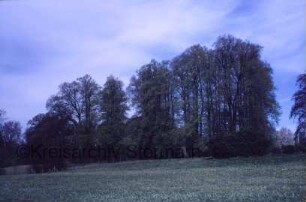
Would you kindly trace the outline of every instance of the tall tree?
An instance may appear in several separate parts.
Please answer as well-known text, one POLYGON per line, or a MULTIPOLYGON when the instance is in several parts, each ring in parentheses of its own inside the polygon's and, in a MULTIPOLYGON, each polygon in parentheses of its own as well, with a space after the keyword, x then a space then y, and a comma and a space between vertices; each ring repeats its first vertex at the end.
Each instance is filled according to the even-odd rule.
POLYGON ((194 138, 203 134, 203 122, 202 118, 204 114, 204 100, 205 98, 203 93, 204 91, 203 74, 205 74, 205 70, 207 63, 207 50, 199 45, 194 45, 186 50, 180 55, 173 59, 171 66, 172 66, 173 73, 176 87, 178 92, 181 99, 181 110, 183 114, 183 121, 184 125, 190 128, 190 132, 194 138))
POLYGON ((140 70, 137 73, 137 75, 132 77, 131 82, 128 89, 132 100, 132 104, 135 106, 137 115, 141 117, 142 136, 140 139, 140 143, 142 146, 151 147, 157 144, 161 140, 158 140, 161 134, 168 132, 174 126, 173 99, 173 89, 171 85, 172 76, 168 66, 169 62, 163 62, 159 63, 153 59, 149 64, 142 66, 140 70))
POLYGON ((110 144, 116 146, 123 137, 125 132, 124 129, 127 118, 126 113, 128 109, 127 104, 127 98, 125 93, 123 89, 123 82, 117 79, 112 76, 109 76, 106 82, 103 87, 103 89, 100 94, 100 110, 102 122, 100 126, 101 140, 102 144, 110 144))
POLYGON ((277 118, 279 114, 279 106, 275 99, 274 86, 272 76, 272 70, 268 63, 261 62, 260 55, 261 48, 260 46, 243 41, 232 36, 225 36, 219 38, 215 44, 215 66, 217 73, 217 82, 215 88, 218 89, 217 94, 218 99, 219 99, 217 111, 219 128, 224 132, 235 132, 246 129, 264 128, 268 129, 273 125, 273 121, 277 122, 277 118))
POLYGON ((204 137, 209 140, 217 138, 222 139, 223 136, 233 135, 241 133, 248 134, 243 137, 247 143, 251 139, 258 142, 261 141, 268 143, 268 136, 274 129, 275 123, 277 123, 279 114, 279 106, 275 98, 275 88, 273 83, 271 66, 260 59, 261 46, 245 41, 241 40, 229 35, 218 38, 214 45, 214 49, 209 50, 204 47, 197 45, 191 47, 172 60, 171 65, 174 77, 175 84, 175 88, 178 93, 181 106, 181 111, 175 115, 182 118, 184 127, 187 127, 189 132, 192 137, 193 142, 197 141, 197 137, 204 137), (258 131, 257 135, 251 135, 252 131, 258 131))
POLYGON ((290 117, 293 118, 297 119, 298 123, 297 130, 296 128, 295 134, 295 138, 297 143, 302 143, 306 145, 306 73, 305 73, 298 76, 297 81, 298 89, 293 96, 294 105, 292 107, 290 117))
POLYGON ((100 91, 100 87, 89 75, 85 75, 70 83, 66 82, 60 85, 59 92, 55 95, 50 97, 47 103, 47 108, 50 112, 55 113, 61 116, 65 117, 69 117, 72 122, 74 123, 78 130, 78 141, 80 146, 87 146, 93 143, 93 136, 97 125, 98 117, 98 95, 100 91))
MULTIPOLYGON (((230 143, 230 147, 235 148, 235 152, 232 152, 232 155, 236 155, 242 152, 246 155, 255 154, 260 154, 265 153, 272 142, 271 134, 273 133, 275 124, 278 122, 279 110, 279 106, 275 98, 275 89, 272 77, 272 69, 269 64, 262 61, 260 57, 261 47, 246 41, 243 41, 232 36, 223 36, 218 39, 213 50, 214 54, 214 78, 213 87, 215 96, 214 105, 214 113, 213 118, 214 138, 217 138, 219 142, 223 142, 220 146, 226 142, 230 143)), ((216 150, 222 151, 222 148, 216 147, 216 150)), ((224 150, 226 154, 230 152, 224 150)))

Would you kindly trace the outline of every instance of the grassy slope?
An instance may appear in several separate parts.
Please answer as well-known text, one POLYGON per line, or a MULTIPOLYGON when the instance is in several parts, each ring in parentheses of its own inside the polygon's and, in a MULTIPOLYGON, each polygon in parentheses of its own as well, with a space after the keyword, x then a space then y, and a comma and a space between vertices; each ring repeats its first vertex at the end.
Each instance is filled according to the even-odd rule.
POLYGON ((287 155, 285 156, 272 156, 245 158, 235 158, 223 160, 183 159, 139 161, 108 164, 95 164, 77 167, 68 171, 48 174, 16 175, 0 176, 0 200, 16 199, 46 201, 157 201, 306 201, 306 155, 287 155))

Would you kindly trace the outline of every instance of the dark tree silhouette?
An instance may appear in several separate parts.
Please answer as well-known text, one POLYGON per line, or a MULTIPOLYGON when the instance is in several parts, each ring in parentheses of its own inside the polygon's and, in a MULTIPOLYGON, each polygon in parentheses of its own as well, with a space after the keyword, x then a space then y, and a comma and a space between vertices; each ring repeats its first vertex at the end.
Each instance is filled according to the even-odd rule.
POLYGON ((290 117, 293 118, 297 119, 298 123, 298 125, 295 134, 295 139, 297 144, 306 145, 306 134, 305 136, 306 130, 306 74, 302 74, 298 76, 297 81, 298 89, 296 93, 293 96, 294 105, 292 107, 290 117))

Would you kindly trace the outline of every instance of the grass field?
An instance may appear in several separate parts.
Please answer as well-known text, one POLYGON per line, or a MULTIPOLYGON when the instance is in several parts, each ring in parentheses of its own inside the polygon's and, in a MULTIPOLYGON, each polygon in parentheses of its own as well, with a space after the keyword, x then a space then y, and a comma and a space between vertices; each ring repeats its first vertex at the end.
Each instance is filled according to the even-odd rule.
POLYGON ((244 158, 234 158, 222 160, 211 159, 207 160, 198 158, 194 159, 153 160, 115 163, 109 164, 94 164, 75 167, 63 172, 44 174, 12 175, 6 175, 0 176, 0 200, 63 201, 291 201, 306 201, 306 156, 301 154, 289 155, 244 158))

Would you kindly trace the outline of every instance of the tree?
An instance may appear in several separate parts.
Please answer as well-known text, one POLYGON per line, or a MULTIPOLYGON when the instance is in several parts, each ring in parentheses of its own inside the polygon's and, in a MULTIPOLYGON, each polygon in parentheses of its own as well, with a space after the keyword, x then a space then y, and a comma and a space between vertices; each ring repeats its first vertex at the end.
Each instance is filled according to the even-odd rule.
POLYGON ((22 140, 21 126, 19 122, 13 121, 5 121, 5 116, 4 118, 5 113, 4 110, 0 110, 0 166, 7 166, 17 164, 19 163, 18 159, 16 155, 16 150, 19 144, 21 144, 22 140))
POLYGON ((84 75, 86 76, 77 79, 77 82, 79 82, 82 105, 81 105, 83 109, 84 113, 84 125, 85 133, 87 133, 91 134, 96 126, 98 117, 97 112, 99 106, 98 101, 98 96, 100 88, 96 82, 88 75, 84 75))
POLYGON ((215 93, 213 121, 214 129, 214 138, 212 146, 215 150, 221 150, 228 143, 228 150, 222 150, 228 154, 233 147, 232 155, 239 155, 239 153, 246 155, 262 154, 266 152, 269 147, 272 143, 272 135, 275 125, 278 121, 279 113, 279 106, 275 98, 275 89, 272 77, 272 70, 269 64, 261 61, 260 56, 261 47, 257 45, 236 38, 232 36, 224 36, 219 38, 215 44, 214 55, 214 63, 215 79, 213 83, 213 88, 215 93))
POLYGON ((142 135, 140 139, 140 145, 148 148, 156 146, 162 141, 160 138, 162 133, 166 133, 171 130, 174 126, 174 111, 173 100, 174 94, 171 82, 172 78, 171 72, 168 67, 168 62, 162 62, 160 63, 154 60, 152 60, 149 64, 142 66, 140 70, 137 73, 137 75, 132 77, 128 90, 131 97, 132 104, 135 107, 137 116, 141 118, 142 135))
MULTIPOLYGON (((74 125, 70 123, 69 117, 58 116, 58 114, 50 113, 40 114, 36 115, 33 119, 28 122, 28 127, 25 133, 26 135, 26 142, 30 148, 36 148, 36 153, 31 154, 29 161, 32 165, 34 170, 37 172, 47 172, 54 169, 61 170, 66 167, 66 159, 62 155, 59 150, 64 148, 67 149, 71 148, 71 141, 74 135, 74 125), (50 153, 51 149, 54 149, 53 154, 50 153)), ((69 160, 75 160, 74 158, 69 160)))
POLYGON ((126 115, 126 111, 128 110, 127 102, 127 98, 125 93, 123 89, 123 83, 119 80, 113 77, 114 76, 109 76, 106 82, 103 87, 103 89, 100 94, 100 111, 102 124, 98 127, 101 134, 100 141, 103 144, 108 144, 113 146, 117 146, 124 135, 125 131, 125 124, 127 119, 126 115))
POLYGON ((267 133, 273 124, 277 122, 279 113, 279 106, 275 99, 275 89, 272 77, 272 70, 268 63, 262 62, 260 58, 261 47, 260 46, 243 41, 232 36, 225 36, 219 38, 215 44, 215 65, 217 70, 218 82, 215 87, 219 90, 218 98, 221 99, 217 112, 220 117, 219 122, 219 126, 223 131, 236 132, 245 129, 251 130, 261 128, 265 129, 264 133, 267 133))
POLYGON ((297 130, 296 128, 295 135, 295 139, 297 143, 297 144, 306 145, 306 73, 305 73, 298 76, 297 81, 298 89, 297 91, 293 96, 294 105, 292 107, 290 117, 291 118, 297 119, 298 123, 297 130))
MULTIPOLYGON (((269 64, 261 59, 262 46, 227 35, 219 37, 211 49, 198 45, 191 46, 181 54, 169 61, 158 62, 154 60, 142 66, 131 79, 127 92, 131 100, 131 105, 135 113, 129 120, 126 116, 127 106, 127 99, 122 82, 112 76, 108 77, 103 89, 88 75, 78 78, 74 81, 61 84, 57 93, 49 98, 46 105, 48 113, 38 115, 31 120, 27 132, 29 141, 33 143, 58 145, 56 142, 76 146, 80 149, 97 146, 97 142, 103 145, 119 146, 131 144, 150 149, 162 149, 175 146, 183 148, 185 156, 189 156, 187 150, 199 145, 208 154, 208 150, 216 157, 244 156, 265 154, 272 144, 273 136, 279 115, 279 106, 275 97, 275 89, 272 76, 273 72, 269 64)), ((305 136, 305 91, 305 74, 298 79, 300 89, 294 96, 295 104, 292 109, 291 117, 298 119, 299 124, 296 134, 299 143, 305 136)), ((0 110, 1 139, 3 143, 3 114, 0 110)), ((12 122, 8 128, 14 128, 12 122)))
POLYGON ((202 136, 204 132, 204 123, 202 118, 204 117, 204 112, 205 98, 204 93, 205 87, 203 78, 206 72, 208 57, 208 52, 206 48, 199 45, 194 45, 187 49, 180 55, 174 58, 171 65, 174 77, 175 85, 178 93, 180 97, 180 101, 181 110, 183 114, 183 124, 189 129, 194 141, 200 136, 202 136))
POLYGON ((100 91, 100 87, 89 75, 85 75, 70 83, 66 82, 60 85, 59 92, 55 95, 50 97, 47 102, 47 108, 50 112, 55 113, 59 115, 64 117, 68 117, 70 121, 74 123, 78 131, 77 133, 78 137, 78 145, 82 147, 88 146, 93 144, 94 134, 96 129, 98 118, 98 95, 100 91))
POLYGON ((281 128, 278 132, 277 130, 276 136, 277 134, 276 139, 276 143, 279 148, 280 148, 285 145, 294 145, 294 135, 292 131, 290 129, 286 128, 282 127, 284 128, 281 128))
POLYGON ((21 126, 19 122, 13 121, 7 121, 6 123, 5 121, 1 128, 2 139, 4 143, 4 145, 9 144, 17 144, 21 142, 21 126))

